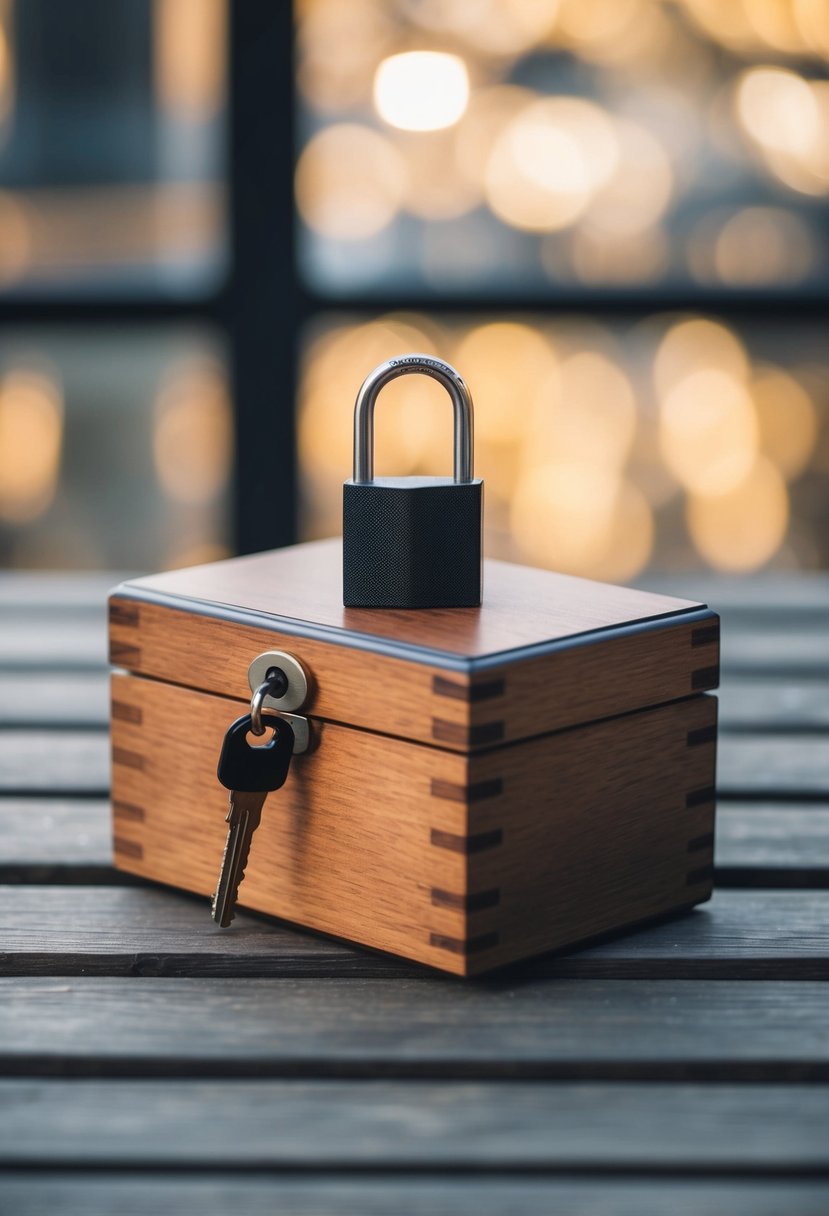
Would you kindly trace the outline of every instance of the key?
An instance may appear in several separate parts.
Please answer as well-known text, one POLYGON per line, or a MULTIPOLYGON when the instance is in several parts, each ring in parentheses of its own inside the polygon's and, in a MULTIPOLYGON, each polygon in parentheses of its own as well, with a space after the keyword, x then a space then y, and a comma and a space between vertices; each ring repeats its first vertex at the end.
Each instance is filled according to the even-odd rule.
POLYGON ((229 828, 218 883, 212 904, 212 918, 222 927, 228 927, 233 920, 239 887, 243 879, 253 834, 260 822, 262 808, 269 793, 279 789, 287 778, 294 746, 294 733, 289 723, 278 717, 267 717, 263 720, 273 732, 273 738, 267 744, 251 746, 247 739, 252 723, 250 714, 245 714, 231 725, 224 738, 217 773, 220 782, 230 790, 228 812, 226 818, 229 828))

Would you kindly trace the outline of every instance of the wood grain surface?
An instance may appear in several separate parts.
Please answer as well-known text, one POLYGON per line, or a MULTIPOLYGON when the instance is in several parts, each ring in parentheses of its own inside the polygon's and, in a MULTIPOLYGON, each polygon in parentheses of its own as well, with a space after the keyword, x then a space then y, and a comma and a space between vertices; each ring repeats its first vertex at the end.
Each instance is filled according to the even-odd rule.
POLYGON ((17 1216, 66 1216, 67 1212, 91 1216, 111 1216, 112 1211, 129 1212, 130 1216, 157 1216, 160 1210, 173 1216, 225 1216, 230 1211, 243 1211, 249 1216, 367 1216, 460 1216, 471 1211, 487 1216, 545 1216, 561 1212, 571 1216, 696 1216, 702 1213, 737 1216, 825 1216, 829 1183, 819 1180, 764 1178, 761 1182, 737 1178, 702 1180, 697 1176, 633 1179, 619 1173, 603 1179, 587 1176, 538 1178, 532 1170, 499 1175, 483 1166, 473 1175, 445 1178, 424 1171, 415 1174, 395 1171, 390 1177, 376 1166, 359 1177, 350 1172, 319 1177, 318 1171, 297 1178, 285 1173, 264 1174, 253 1168, 245 1172, 171 1171, 138 1174, 122 1168, 117 1174, 55 1170, 45 1173, 14 1172, 4 1183, 4 1194, 17 1216))
MULTIPOLYGON (((36 668, 14 673, 0 673, 0 726, 29 726, 107 728, 109 715, 109 668, 102 665, 100 669, 87 672, 45 672, 36 668)), ((718 691, 720 732, 746 732, 758 729, 775 730, 781 734, 804 732, 829 726, 829 684, 813 674, 798 678, 756 678, 727 673, 718 691)))
POLYGON ((303 710, 314 717, 463 751, 520 739, 714 689, 718 682, 718 636, 714 614, 682 614, 589 635, 539 655, 529 650, 500 653, 489 667, 477 674, 459 657, 447 668, 447 656, 433 650, 376 649, 376 637, 369 648, 365 636, 330 632, 319 637, 291 634, 284 622, 263 616, 211 615, 208 605, 143 602, 117 595, 110 602, 110 656, 114 665, 141 675, 249 702, 248 667, 257 654, 285 649, 299 659, 309 678, 309 694, 303 710))
MULTIPOLYGON (((712 878, 716 700, 700 697, 468 757, 326 722, 313 753, 295 758, 289 780, 262 816, 239 897, 244 906, 461 974, 470 974, 708 899, 712 878)), ((115 862, 122 869, 206 895, 215 889, 226 833, 226 795, 215 776, 217 745, 238 710, 229 700, 132 676, 113 676, 113 725, 113 822, 115 862)))
POLYGON ((452 977, 428 979, 280 979, 238 979, 158 978, 128 979, 0 977, 0 1068, 6 1075, 167 1077, 342 1077, 571 1079, 805 1082, 829 1081, 829 985, 818 981, 642 980, 537 979, 525 984, 493 979, 461 984, 452 977))
POLYGON ((136 1168, 168 1167, 184 1160, 195 1170, 302 1168, 317 1171, 368 1169, 381 1157, 388 1171, 438 1170, 457 1175, 488 1168, 496 1158, 502 1171, 577 1172, 617 1170, 639 1173, 657 1168, 717 1173, 743 1161, 771 1177, 784 1171, 829 1171, 829 1145, 824 1131, 829 1120, 829 1095, 824 1087, 797 1085, 792 1087, 677 1084, 658 1086, 631 1083, 429 1082, 320 1080, 156 1082, 152 1085, 123 1080, 39 1081, 27 1079, 0 1081, 0 1168, 14 1161, 29 1167, 55 1162, 43 1145, 62 1141, 65 1161, 78 1167, 111 1164, 136 1168), (241 1113, 231 1138, 214 1111, 225 1101, 241 1113), (126 1115, 115 1123, 105 1114, 116 1106, 126 1115), (352 1114, 344 1125, 338 1113, 345 1108, 352 1114))
POLYGON ((568 1212, 568 1216, 748 1216, 823 1216, 829 1206, 825 1127, 826 1061, 825 956, 828 798, 821 738, 827 721, 829 578, 762 578, 743 583, 700 575, 684 581, 659 579, 653 588, 723 609, 724 627, 721 770, 728 778, 718 817, 717 880, 739 885, 693 913, 468 986, 380 956, 243 914, 215 952, 201 899, 158 889, 111 887, 129 877, 107 867, 108 812, 101 625, 105 589, 118 578, 0 577, 0 628, 8 642, 0 665, 0 876, 10 887, 0 894, 1 945, 12 968, 0 985, 0 1078, 1 1209, 27 1216, 226 1212, 421 1216, 568 1212), (71 616, 62 645, 37 646, 37 631, 56 639, 71 616), (231 1145, 222 1132, 229 1119, 241 1134, 231 1145))
MULTIPOLYGON (((0 921, 5 928, 0 956, 0 972, 5 975, 192 976, 354 976, 387 978, 399 975, 429 979, 432 973, 390 956, 367 951, 241 912, 228 932, 220 931, 207 916, 207 900, 157 888, 79 887, 71 892, 72 917, 67 919, 67 893, 56 886, 0 886, 0 921)), ((633 979, 752 978, 829 979, 829 891, 717 890, 711 903, 684 916, 666 918, 633 932, 614 934, 586 947, 561 954, 548 954, 511 968, 507 976, 519 982, 538 976, 633 979)))
POLYGON ((701 608, 699 603, 491 560, 485 561, 484 602, 480 609, 385 610, 345 609, 342 604, 342 542, 331 539, 134 580, 126 594, 140 596, 145 593, 217 604, 272 617, 311 623, 329 629, 469 658, 483 657, 565 638, 590 631, 701 608))
MULTIPOLYGON (((818 732, 780 733, 773 727, 761 735, 741 734, 721 736, 718 751, 718 790, 721 798, 822 803, 829 802, 827 739, 818 732)), ((3 731, 0 735, 0 794, 105 797, 109 788, 109 743, 104 732, 45 729, 3 731)))

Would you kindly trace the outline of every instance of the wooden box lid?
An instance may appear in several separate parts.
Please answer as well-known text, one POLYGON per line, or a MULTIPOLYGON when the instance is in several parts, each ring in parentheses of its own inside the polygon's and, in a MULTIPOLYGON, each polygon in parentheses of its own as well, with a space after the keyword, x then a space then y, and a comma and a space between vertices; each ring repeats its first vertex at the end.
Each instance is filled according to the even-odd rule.
POLYGON ((484 602, 480 609, 372 610, 342 607, 342 542, 328 540, 132 580, 115 589, 110 600, 111 662, 134 672, 247 701, 247 666, 258 653, 275 648, 294 652, 312 676, 306 714, 458 751, 477 750, 685 697, 716 687, 718 682, 719 620, 703 604, 490 560, 485 563, 484 602))

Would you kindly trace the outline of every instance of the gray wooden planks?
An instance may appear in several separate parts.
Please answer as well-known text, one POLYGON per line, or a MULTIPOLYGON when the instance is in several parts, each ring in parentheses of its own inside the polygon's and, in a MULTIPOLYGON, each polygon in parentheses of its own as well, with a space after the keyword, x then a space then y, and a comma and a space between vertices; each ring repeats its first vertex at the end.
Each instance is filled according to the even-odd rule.
POLYGON ((106 668, 108 660, 105 616, 102 608, 101 613, 67 613, 51 615, 30 611, 13 616, 8 613, 0 613, 0 670, 50 669, 54 671, 99 670, 106 668))
POLYGON ((212 1173, 203 1167, 196 1173, 150 1175, 126 1171, 100 1176, 82 1172, 14 1173, 2 1180, 3 1195, 13 1216, 178 1216, 226 1216, 229 1212, 250 1216, 406 1216, 556 1216, 784 1216, 825 1216, 829 1206, 829 1181, 778 1179, 700 1179, 696 1177, 633 1179, 625 1176, 546 1178, 511 1176, 433 1177, 404 1173, 385 1178, 381 1168, 376 1175, 269 1176, 254 1172, 212 1173))
POLYGON ((108 571, 86 572, 5 571, 0 574, 0 613, 19 615, 21 608, 27 612, 42 611, 57 615, 67 610, 83 610, 100 611, 105 603, 109 590, 123 580, 135 576, 108 571))
POLYGON ((803 1082, 829 1079, 829 985, 820 982, 549 979, 463 982, 453 979, 166 979, 28 978, 0 978, 0 1074, 15 1075, 367 1078, 575 1079, 803 1082))
POLYGON ((748 621, 731 620, 726 616, 722 625, 721 640, 721 665, 726 678, 736 673, 757 675, 798 675, 807 679, 824 678, 829 674, 829 619, 818 623, 802 623, 791 617, 786 617, 775 627, 763 627, 748 621))
POLYGON ((742 1171, 768 1174, 795 1170, 829 1172, 829 1088, 810 1086, 766 1086, 569 1082, 478 1082, 281 1080, 215 1081, 27 1080, 0 1081, 0 1169, 14 1163, 22 1167, 105 1166, 229 1170, 245 1167, 336 1171, 372 1168, 379 1160, 386 1171, 613 1171, 742 1171), (228 1108, 238 1112, 231 1133, 215 1112, 228 1108))
POLYGON ((75 672, 35 670, 18 673, 0 673, 0 726, 24 726, 61 728, 76 727, 106 729, 108 725, 109 705, 109 674, 104 671, 85 671, 75 672))
POLYGON ((105 796, 109 791, 110 777, 109 741, 106 733, 97 731, 20 729, 0 732, 0 794, 55 796, 70 794, 92 798, 105 796))
MULTIPOLYGON (((229 930, 221 930, 210 921, 208 900, 152 888, 88 887, 67 892, 56 886, 0 887, 0 922, 5 927, 0 948, 0 973, 5 975, 194 976, 376 976, 431 976, 429 970, 263 919, 240 915, 229 930)), ((634 979, 750 978, 829 979, 829 891, 720 890, 710 905, 563 955, 550 955, 510 968, 510 977, 548 976, 634 979)))
POLYGON ((717 787, 720 797, 751 797, 757 799, 790 799, 829 800, 829 736, 826 732, 792 736, 769 733, 725 735, 719 740, 717 762, 717 787))
POLYGON ((781 732, 811 732, 829 727, 829 675, 819 680, 803 678, 779 677, 775 679, 737 676, 725 677, 718 692, 720 730, 727 732, 735 730, 750 731, 772 729, 781 732))
POLYGON ((829 806, 758 802, 722 802, 717 808, 715 861, 717 882, 744 885, 750 883, 756 886, 829 886, 829 806))
POLYGON ((0 881, 63 882, 118 880, 112 866, 110 803, 108 799, 43 798, 20 797, 0 797, 0 881))
POLYGON ((829 614, 829 575, 823 572, 765 573, 743 576, 719 575, 704 571, 681 574, 654 572, 638 578, 635 584, 648 590, 707 603, 713 610, 729 616, 735 613, 751 619, 780 619, 781 615, 791 614, 800 617, 829 614))

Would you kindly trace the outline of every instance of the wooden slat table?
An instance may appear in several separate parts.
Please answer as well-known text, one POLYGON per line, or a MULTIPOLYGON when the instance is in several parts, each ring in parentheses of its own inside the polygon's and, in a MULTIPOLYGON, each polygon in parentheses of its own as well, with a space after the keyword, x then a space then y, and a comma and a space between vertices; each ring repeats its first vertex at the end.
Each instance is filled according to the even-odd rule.
POLYGON ((735 582, 660 580, 661 589, 708 599, 724 616, 716 894, 710 906, 566 956, 543 958, 484 981, 462 982, 246 915, 227 933, 213 928, 203 901, 119 876, 110 866, 104 595, 113 578, 8 575, 0 579, 0 1139, 0 1211, 12 1213, 173 1213, 526 1214, 826 1216, 829 1204, 829 578, 735 582))

